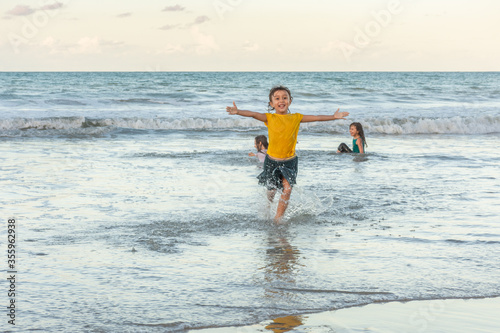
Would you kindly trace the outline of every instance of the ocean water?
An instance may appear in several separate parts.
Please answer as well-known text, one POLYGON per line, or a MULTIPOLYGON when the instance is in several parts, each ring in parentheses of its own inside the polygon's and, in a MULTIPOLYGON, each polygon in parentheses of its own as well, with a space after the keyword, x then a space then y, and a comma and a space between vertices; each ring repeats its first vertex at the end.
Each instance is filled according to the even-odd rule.
POLYGON ((386 301, 489 297, 500 296, 500 181, 500 73, 174 73, 150 72, 146 73, 0 73, 0 203, 3 226, 0 237, 6 239, 8 217, 17 219, 18 281, 16 330, 51 332, 161 332, 254 324, 268 319, 386 301), (290 111, 308 114, 331 114, 338 108, 351 113, 347 120, 302 124, 298 140, 299 174, 283 224, 275 225, 271 220, 277 203, 267 204, 264 188, 258 186, 256 177, 262 169, 256 159, 248 157, 255 135, 267 134, 265 125, 252 119, 227 115, 225 107, 235 101, 239 108, 266 112, 268 90, 277 83, 290 87, 294 98, 290 111), (352 142, 347 129, 352 120, 363 123, 368 145, 366 155, 335 154, 339 142, 352 142))

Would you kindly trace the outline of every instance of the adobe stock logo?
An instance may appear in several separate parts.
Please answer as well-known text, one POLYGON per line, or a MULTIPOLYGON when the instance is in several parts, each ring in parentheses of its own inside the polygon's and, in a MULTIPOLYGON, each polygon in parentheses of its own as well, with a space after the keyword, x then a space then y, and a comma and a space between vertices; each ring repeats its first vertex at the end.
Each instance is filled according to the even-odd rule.
POLYGON ((386 8, 378 11, 371 11, 371 16, 373 19, 364 24, 364 25, 361 29, 358 25, 354 30, 355 34, 351 43, 340 41, 338 46, 342 52, 347 61, 350 62, 351 57, 355 52, 359 52, 367 47, 372 43, 372 39, 380 35, 383 29, 389 26, 392 22, 395 15, 399 15, 403 10, 400 0, 390 0, 386 8))
POLYGON ((57 1, 51 0, 39 0, 40 7, 34 8, 24 5, 18 5, 6 13, 12 18, 16 17, 21 19, 22 23, 19 33, 13 32, 8 33, 7 37, 15 54, 19 54, 21 45, 28 45, 30 41, 37 37, 41 29, 46 28, 54 17, 60 14, 62 8, 66 6, 71 0, 61 0, 57 1), (64 3, 58 1, 66 1, 64 3))

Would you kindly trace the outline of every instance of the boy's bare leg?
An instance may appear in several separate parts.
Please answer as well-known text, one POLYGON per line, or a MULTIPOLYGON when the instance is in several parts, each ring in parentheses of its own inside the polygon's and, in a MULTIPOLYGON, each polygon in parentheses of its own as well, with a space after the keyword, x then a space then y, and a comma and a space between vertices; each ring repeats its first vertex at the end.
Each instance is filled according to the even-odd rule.
POLYGON ((286 178, 283 178, 283 190, 279 202, 276 214, 274 221, 277 223, 280 222, 281 219, 285 212, 286 208, 287 208, 289 199, 290 199, 292 188, 286 178))
POLYGON ((269 220, 270 220, 272 215, 271 210, 271 205, 274 199, 276 193, 276 189, 272 190, 268 190, 267 193, 267 198, 268 200, 265 212, 266 219, 269 220))

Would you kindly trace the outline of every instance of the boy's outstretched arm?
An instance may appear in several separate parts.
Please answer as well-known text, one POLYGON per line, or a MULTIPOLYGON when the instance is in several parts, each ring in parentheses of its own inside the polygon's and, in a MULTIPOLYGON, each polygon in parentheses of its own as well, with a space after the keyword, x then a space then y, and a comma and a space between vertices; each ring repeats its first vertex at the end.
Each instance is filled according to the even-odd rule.
POLYGON ((324 121, 328 121, 340 119, 344 119, 350 114, 347 112, 339 112, 338 108, 337 111, 332 115, 304 115, 301 121, 302 122, 307 122, 324 121))
POLYGON ((226 107, 226 111, 231 115, 238 115, 246 117, 251 117, 260 121, 265 122, 267 121, 267 117, 265 113, 261 113, 245 110, 239 110, 236 105, 234 101, 232 107, 229 107, 231 106, 226 107))

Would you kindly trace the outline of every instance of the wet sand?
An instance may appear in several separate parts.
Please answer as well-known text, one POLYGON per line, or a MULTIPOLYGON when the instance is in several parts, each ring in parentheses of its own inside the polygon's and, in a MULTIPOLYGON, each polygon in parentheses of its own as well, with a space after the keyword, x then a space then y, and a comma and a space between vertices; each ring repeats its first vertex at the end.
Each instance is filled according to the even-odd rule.
POLYGON ((333 332, 337 333, 348 332, 437 332, 455 333, 470 332, 492 333, 500 332, 500 298, 485 298, 483 299, 469 299, 433 300, 381 303, 330 311, 321 313, 277 318, 254 325, 241 327, 213 328, 195 331, 206 333, 224 333, 234 332, 239 333, 262 332, 333 332))

